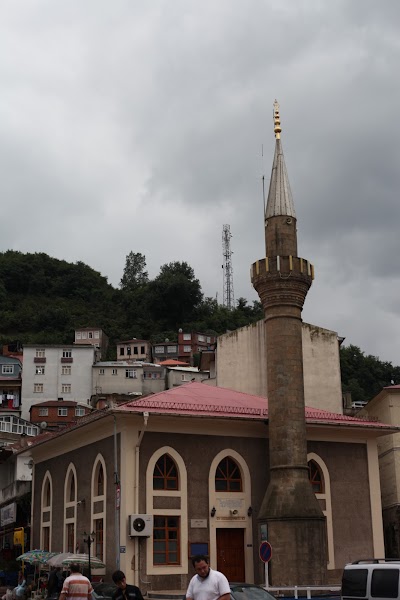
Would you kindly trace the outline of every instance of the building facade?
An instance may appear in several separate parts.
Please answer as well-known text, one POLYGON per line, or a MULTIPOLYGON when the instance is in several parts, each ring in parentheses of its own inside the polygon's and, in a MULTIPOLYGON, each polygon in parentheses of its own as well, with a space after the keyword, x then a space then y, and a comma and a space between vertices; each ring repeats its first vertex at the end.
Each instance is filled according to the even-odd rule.
POLYGON ((167 367, 167 382, 166 389, 169 389, 190 382, 194 381, 201 382, 209 379, 209 372, 205 371, 201 371, 195 367, 167 367))
POLYGON ((20 359, 16 357, 0 355, 0 414, 21 414, 21 398, 22 376, 22 364, 20 359))
POLYGON ((75 330, 75 337, 74 344, 81 345, 92 345, 96 348, 95 357, 96 361, 106 358, 108 348, 109 340, 108 336, 104 333, 102 329, 98 327, 86 327, 84 328, 79 328, 75 330))
POLYGON ((86 404, 82 405, 74 401, 58 400, 52 400, 32 405, 30 409, 30 421, 43 429, 50 430, 55 430, 66 427, 77 422, 79 418, 83 417, 91 412, 91 407, 86 404))
POLYGON ((60 399, 74 401, 83 404, 89 404, 92 393, 92 368, 95 358, 95 345, 24 345, 24 367, 22 387, 22 405, 21 416, 28 420, 31 406, 49 400, 56 400, 60 399))
MULTIPOLYGON (((79 424, 45 441, 30 445, 30 452, 34 461, 33 530, 32 547, 48 547, 51 551, 85 550, 82 531, 95 531, 94 553, 106 562, 106 569, 97 573, 107 580, 117 565, 126 573, 128 582, 137 584, 146 592, 145 580, 151 590, 185 589, 192 573, 189 557, 200 548, 210 556, 211 567, 224 571, 229 579, 261 583, 265 574, 258 556, 259 538, 258 517, 269 478, 268 407, 266 399, 195 382, 126 404, 115 410, 98 411, 79 424), (144 535, 137 535, 132 528, 135 519, 144 517, 147 523, 144 535)), ((376 438, 393 430, 379 423, 307 408, 307 455, 310 483, 326 520, 328 545, 325 561, 330 583, 338 583, 345 563, 364 556, 383 556, 383 542, 376 438)))
MULTIPOLYGON (((383 517, 386 556, 400 559, 400 464, 399 460, 400 444, 400 432, 391 434, 378 439, 378 445, 383 517)), ((371 419, 379 419, 396 426, 400 426, 400 384, 386 387, 365 406, 357 415, 371 419)))
POLYGON ((160 363, 166 360, 178 360, 179 353, 178 348, 177 342, 170 342, 166 340, 166 341, 159 343, 155 343, 152 347, 153 361, 156 363, 160 363))
POLYGON ((149 362, 152 360, 151 345, 150 341, 133 338, 130 340, 117 342, 116 346, 117 348, 117 360, 127 360, 149 362))
POLYGON ((215 349, 216 337, 213 335, 195 332, 185 332, 179 329, 178 336, 178 356, 179 360, 187 362, 192 365, 194 364, 194 357, 204 351, 215 349))
POLYGON ((22 447, 27 447, 32 439, 37 437, 40 433, 40 428, 13 415, 8 416, 2 415, 0 419, 1 440, 0 455, 0 559, 6 563, 13 560, 22 553, 22 541, 24 546, 29 548, 30 538, 31 503, 32 468, 33 464, 30 457, 17 453, 22 447), (19 532, 18 539, 13 538, 16 528, 19 532))
POLYGON ((92 368, 93 376, 93 395, 101 396, 106 394, 141 395, 147 395, 151 393, 156 393, 165 389, 165 369, 161 366, 156 364, 139 361, 108 361, 96 363, 92 368))

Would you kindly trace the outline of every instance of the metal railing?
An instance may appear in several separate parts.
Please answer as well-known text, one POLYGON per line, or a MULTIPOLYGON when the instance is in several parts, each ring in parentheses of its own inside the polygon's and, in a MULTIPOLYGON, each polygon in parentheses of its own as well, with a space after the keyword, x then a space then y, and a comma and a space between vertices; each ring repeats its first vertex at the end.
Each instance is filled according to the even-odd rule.
MULTIPOLYGON (((332 595, 340 595, 341 586, 337 585, 333 585, 319 586, 310 585, 308 586, 278 586, 276 587, 272 586, 264 587, 265 590, 279 596, 287 595, 291 595, 297 600, 299 597, 299 592, 306 591, 306 598, 311 600, 311 592, 323 592, 324 594, 328 594, 332 591, 332 595), (287 594, 287 592, 294 592, 291 594, 287 594)), ((304 597, 304 593, 302 596, 304 597)))

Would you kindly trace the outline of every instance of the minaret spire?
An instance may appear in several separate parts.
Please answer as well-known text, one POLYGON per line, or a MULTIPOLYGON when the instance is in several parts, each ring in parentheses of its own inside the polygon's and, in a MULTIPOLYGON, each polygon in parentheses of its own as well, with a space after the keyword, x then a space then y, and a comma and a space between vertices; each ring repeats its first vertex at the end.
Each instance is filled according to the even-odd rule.
POLYGON ((266 256, 297 256, 297 242, 296 215, 287 171, 284 159, 283 151, 280 136, 282 130, 280 120, 279 104, 275 99, 273 114, 275 140, 275 152, 273 162, 268 196, 265 214, 265 232, 266 256))
POLYGON ((274 129, 275 137, 276 139, 280 139, 281 127, 280 123, 279 104, 277 100, 275 98, 274 105, 273 113, 274 123, 274 129))
POLYGON ((267 523, 269 540, 273 548, 274 556, 271 566, 272 585, 322 585, 326 578, 326 545, 324 517, 308 478, 302 343, 302 324, 301 313, 306 296, 312 282, 314 271, 308 260, 298 257, 297 246, 297 223, 280 138, 281 130, 279 106, 275 100, 273 114, 275 139, 275 152, 265 218, 266 257, 253 264, 251 271, 252 282, 261 300, 265 315, 265 330, 269 440, 269 460, 270 476, 267 490, 258 515, 259 522, 267 523))
POLYGON ((281 142, 281 129, 279 105, 275 99, 273 112, 274 130, 276 140, 274 157, 270 182, 265 218, 276 216, 286 216, 296 218, 293 200, 281 142))

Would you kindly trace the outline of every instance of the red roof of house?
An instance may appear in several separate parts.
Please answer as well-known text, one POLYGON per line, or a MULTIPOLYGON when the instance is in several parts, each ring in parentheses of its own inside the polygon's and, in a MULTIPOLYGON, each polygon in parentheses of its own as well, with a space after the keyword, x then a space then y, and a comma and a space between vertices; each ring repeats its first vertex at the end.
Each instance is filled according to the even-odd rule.
MULTIPOLYGON (((126 403, 119 408, 131 412, 141 412, 146 411, 161 414, 173 414, 177 415, 243 418, 266 420, 268 416, 268 402, 266 398, 257 396, 220 387, 206 385, 198 382, 191 382, 153 395, 145 398, 126 403)), ((306 407, 305 411, 307 424, 331 424, 393 429, 393 426, 362 418, 352 417, 319 409, 306 407)))
MULTIPOLYGON (((268 402, 266 398, 235 391, 230 389, 212 386, 196 382, 192 382, 140 399, 136 399, 121 405, 112 410, 96 410, 82 417, 75 423, 70 423, 65 429, 55 432, 48 432, 29 439, 28 446, 33 447, 42 443, 53 437, 58 437, 85 425, 118 412, 141 413, 146 412, 171 416, 212 417, 246 419, 264 421, 268 420, 268 402)), ((390 425, 364 418, 358 418, 313 408, 306 407, 305 411, 307 424, 364 428, 379 430, 384 434, 399 431, 400 427, 390 425)))
POLYGON ((168 359, 159 363, 162 366, 186 366, 191 366, 190 364, 185 362, 174 359, 168 359))
POLYGON ((36 407, 50 407, 55 406, 70 407, 75 407, 78 403, 75 401, 68 401, 70 400, 63 401, 55 400, 51 400, 49 401, 44 401, 40 403, 36 403, 31 406, 29 410, 36 407))

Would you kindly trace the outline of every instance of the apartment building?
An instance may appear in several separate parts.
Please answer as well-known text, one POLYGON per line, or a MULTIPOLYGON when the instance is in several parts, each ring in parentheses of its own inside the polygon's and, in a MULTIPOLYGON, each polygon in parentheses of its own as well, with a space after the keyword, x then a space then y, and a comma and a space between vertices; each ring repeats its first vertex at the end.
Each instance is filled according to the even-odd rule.
POLYGON ((21 361, 18 357, 0 355, 0 414, 15 414, 20 415, 21 411, 21 389, 22 381, 21 377, 22 367, 21 361))
POLYGON ((85 404, 89 404, 92 391, 92 368, 95 358, 95 345, 37 345, 29 344, 24 346, 23 358, 24 368, 22 386, 22 396, 21 417, 29 420, 31 406, 45 401, 61 399, 85 404))
POLYGON ((146 395, 150 393, 156 393, 165 389, 165 369, 159 365, 151 363, 145 363, 141 361, 105 361, 94 364, 92 368, 93 378, 93 396, 101 396, 109 394, 138 395, 146 395))
POLYGON ((203 351, 214 350, 216 342, 216 337, 211 335, 197 332, 185 332, 180 329, 178 332, 178 356, 179 360, 187 362, 193 365, 194 361, 194 355, 199 354, 203 351))
POLYGON ((39 425, 42 429, 51 430, 55 430, 60 429, 77 422, 79 418, 83 417, 91 412, 91 407, 86 404, 82 405, 74 401, 62 400, 51 400, 36 404, 31 406, 30 411, 30 421, 35 424, 39 425))
POLYGON ((195 367, 167 367, 167 390, 193 381, 202 382, 209 379, 209 371, 201 371, 195 367))
POLYGON ((151 362, 152 358, 151 349, 151 345, 150 341, 134 338, 130 340, 122 341, 117 342, 116 346, 117 350, 117 360, 128 360, 138 361, 151 362))
POLYGON ((107 349, 108 349, 109 340, 108 336, 104 333, 102 329, 98 327, 88 327, 84 328, 79 328, 75 330, 75 337, 74 344, 81 345, 93 345, 96 349, 95 360, 97 361, 106 358, 107 349))
POLYGON ((152 348, 153 358, 154 363, 158 364, 164 361, 169 359, 173 359, 178 360, 178 346, 177 342, 169 342, 169 340, 165 340, 164 342, 153 344, 152 348))

